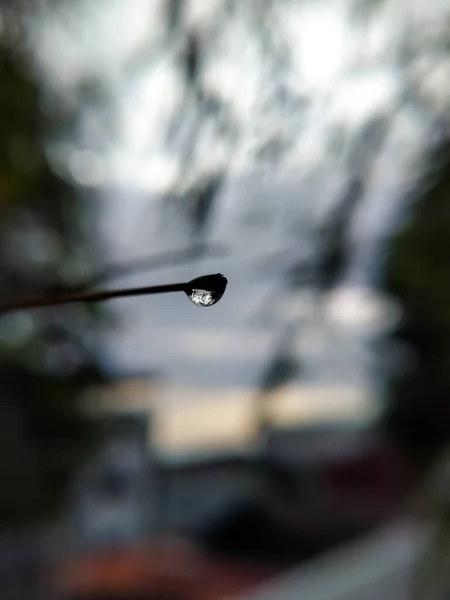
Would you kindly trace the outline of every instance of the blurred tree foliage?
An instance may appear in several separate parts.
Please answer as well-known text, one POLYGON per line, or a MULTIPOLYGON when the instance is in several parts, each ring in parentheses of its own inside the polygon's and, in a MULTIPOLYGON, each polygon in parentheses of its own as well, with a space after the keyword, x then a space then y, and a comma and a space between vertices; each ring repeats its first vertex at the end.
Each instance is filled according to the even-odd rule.
POLYGON ((383 424, 395 437, 409 454, 421 473, 450 440, 450 201, 450 142, 440 145, 431 158, 431 169, 422 187, 409 220, 395 238, 391 246, 386 275, 387 290, 401 301, 404 311, 404 318, 395 335, 396 339, 412 351, 413 359, 402 372, 397 372, 390 381, 390 400, 383 424))
MULTIPOLYGON (((58 512, 67 482, 93 439, 90 422, 82 415, 80 399, 87 386, 104 381, 104 374, 89 349, 89 340, 101 324, 101 310, 81 305, 58 310, 43 310, 0 316, 0 529, 33 523, 52 517, 58 512)), ((54 124, 41 111, 38 84, 19 52, 11 32, 18 24, 12 24, 0 38, 0 230, 0 299, 54 292, 76 282, 76 277, 91 272, 95 265, 95 249, 83 230, 82 223, 89 219, 88 207, 69 184, 53 172, 44 152, 44 139, 54 124)))

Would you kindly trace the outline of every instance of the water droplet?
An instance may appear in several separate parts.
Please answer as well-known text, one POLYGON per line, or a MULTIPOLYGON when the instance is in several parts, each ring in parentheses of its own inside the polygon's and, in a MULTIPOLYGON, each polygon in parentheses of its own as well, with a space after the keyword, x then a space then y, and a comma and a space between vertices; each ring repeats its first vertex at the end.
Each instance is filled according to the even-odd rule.
POLYGON ((215 274, 213 275, 208 275, 197 278, 191 281, 187 285, 186 293, 194 304, 205 307, 214 305, 221 299, 225 291, 228 281, 222 274, 215 274))

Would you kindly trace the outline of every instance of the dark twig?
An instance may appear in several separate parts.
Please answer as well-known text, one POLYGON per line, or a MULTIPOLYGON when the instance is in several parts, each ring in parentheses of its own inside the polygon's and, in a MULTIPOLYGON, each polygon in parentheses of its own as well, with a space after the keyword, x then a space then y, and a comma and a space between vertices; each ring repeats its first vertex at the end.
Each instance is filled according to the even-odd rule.
POLYGON ((46 296, 28 300, 20 301, 15 301, 0 305, 0 313, 44 307, 61 305, 70 303, 85 302, 92 303, 101 302, 116 298, 145 295, 149 295, 179 292, 184 292, 197 304, 201 306, 209 306, 214 304, 219 301, 225 290, 227 283, 227 279, 220 274, 199 277, 188 282, 154 286, 85 292, 74 293, 61 296, 46 296), (211 296, 208 301, 198 301, 191 296, 194 291, 201 291, 211 296))

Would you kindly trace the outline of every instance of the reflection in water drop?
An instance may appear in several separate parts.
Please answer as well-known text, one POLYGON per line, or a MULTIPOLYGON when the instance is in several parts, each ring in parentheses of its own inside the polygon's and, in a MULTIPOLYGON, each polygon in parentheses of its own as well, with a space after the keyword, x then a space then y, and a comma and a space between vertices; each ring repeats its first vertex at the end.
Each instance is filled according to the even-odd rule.
POLYGON ((210 291, 198 289, 193 289, 189 297, 194 303, 200 306, 210 306, 216 303, 220 299, 217 295, 210 291))

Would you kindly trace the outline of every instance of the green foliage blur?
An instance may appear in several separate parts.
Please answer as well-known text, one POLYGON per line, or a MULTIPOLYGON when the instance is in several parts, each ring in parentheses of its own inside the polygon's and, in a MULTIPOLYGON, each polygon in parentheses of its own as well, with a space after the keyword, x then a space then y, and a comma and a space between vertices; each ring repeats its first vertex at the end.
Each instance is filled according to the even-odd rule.
MULTIPOLYGON (((87 387, 105 381, 105 377, 92 352, 89 343, 102 323, 102 311, 81 305, 0 316, 0 530, 42 523, 57 516, 63 505, 65 492, 72 475, 95 442, 93 426, 81 412, 81 399, 87 387)), ((45 294, 76 284, 76 275, 92 272, 96 265, 96 251, 82 225, 90 218, 89 208, 71 185, 53 172, 44 153, 45 140, 55 123, 40 110, 40 89, 15 39, 7 26, 0 41, 0 300, 45 294)))
POLYGON ((411 217, 392 242, 386 273, 387 290, 400 301, 404 310, 404 318, 396 334, 397 340, 409 348, 412 358, 407 369, 395 375, 390 382, 390 403, 383 423, 407 452, 418 472, 423 474, 448 443, 450 439, 450 171, 450 143, 445 143, 435 150, 430 160, 431 167, 416 200, 411 217))

